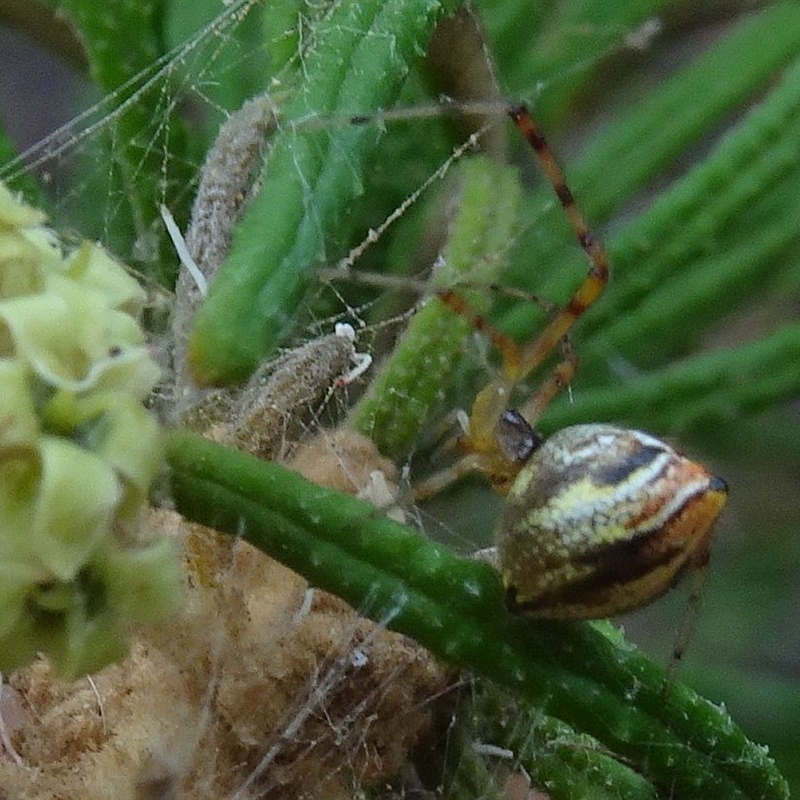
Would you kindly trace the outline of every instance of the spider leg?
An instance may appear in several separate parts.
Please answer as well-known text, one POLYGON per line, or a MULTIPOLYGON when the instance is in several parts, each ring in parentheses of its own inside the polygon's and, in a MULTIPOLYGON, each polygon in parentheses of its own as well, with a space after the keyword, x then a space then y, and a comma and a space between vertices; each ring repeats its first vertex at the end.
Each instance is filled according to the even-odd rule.
POLYGON ((434 473, 413 487, 413 502, 418 502, 439 494, 444 490, 464 477, 471 474, 484 471, 483 462, 479 455, 469 454, 459 459, 451 465, 434 473))
POLYGON ((583 282, 561 311, 553 317, 539 336, 521 352, 520 364, 516 365, 516 380, 520 380, 536 369, 572 327, 577 319, 596 301, 606 286, 609 276, 609 262, 602 243, 591 232, 567 184, 563 173, 538 126, 525 106, 518 106, 510 109, 508 114, 532 148, 565 213, 579 243, 590 260, 591 265, 583 282))
POLYGON ((708 568, 710 554, 707 543, 687 565, 691 578, 689 595, 684 613, 678 628, 671 659, 667 669, 661 693, 666 696, 674 685, 679 666, 689 644, 697 619, 708 568))
POLYGON ((534 426, 546 408, 559 392, 571 382, 579 364, 579 357, 567 336, 562 341, 563 358, 553 369, 547 378, 537 390, 517 409, 529 423, 534 426))
MULTIPOLYGON (((470 454, 449 474, 453 477, 475 469, 485 472, 500 491, 505 491, 520 467, 520 463, 503 452, 497 441, 498 424, 511 404, 511 395, 516 385, 541 365, 547 356, 564 340, 575 322, 598 298, 608 282, 609 263, 601 242, 592 235, 568 186, 564 175, 539 128, 526 107, 516 106, 508 109, 508 115, 531 146, 566 215, 576 237, 591 263, 585 278, 566 305, 555 313, 540 335, 529 345, 521 347, 509 336, 495 328, 462 297, 452 289, 442 289, 437 292, 438 298, 489 338, 501 356, 502 367, 498 375, 477 394, 470 413, 469 426, 460 444, 470 454)), ((522 415, 529 422, 537 420, 554 396, 571 380, 578 363, 577 356, 567 342, 565 356, 542 386, 521 409, 522 415)))
POLYGON ((468 301, 451 289, 442 289, 437 292, 437 297, 455 312, 469 321, 475 329, 487 336, 500 354, 503 367, 499 375, 478 393, 471 409, 469 427, 461 442, 464 449, 469 452, 484 454, 489 457, 493 457, 497 449, 495 437, 495 427, 502 414, 509 405, 511 393, 517 381, 517 375, 523 356, 521 348, 511 337, 496 328, 482 315, 475 311, 468 301))
MULTIPOLYGON (((500 353, 503 370, 501 375, 484 388, 474 406, 466 449, 485 453, 495 449, 495 427, 496 421, 509 404, 508 397, 522 371, 526 355, 514 339, 496 328, 461 296, 451 289, 443 289, 438 292, 438 297, 454 311, 469 321, 474 328, 484 334, 500 353), (476 418, 476 405, 479 413, 476 418)), ((579 357, 565 333, 561 340, 563 358, 554 368, 544 383, 518 410, 530 424, 534 425, 548 405, 561 390, 571 382, 579 363, 579 357)), ((562 309, 553 307, 534 297, 533 302, 547 308, 553 319, 563 314, 562 309)), ((525 299, 530 301, 531 297, 525 292, 525 299)))

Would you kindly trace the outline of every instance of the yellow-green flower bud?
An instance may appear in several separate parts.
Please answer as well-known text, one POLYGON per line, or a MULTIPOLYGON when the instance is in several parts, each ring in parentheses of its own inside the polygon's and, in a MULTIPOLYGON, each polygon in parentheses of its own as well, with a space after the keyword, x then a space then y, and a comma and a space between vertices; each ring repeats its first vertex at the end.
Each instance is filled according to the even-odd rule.
POLYGON ((179 600, 179 570, 170 542, 141 534, 141 509, 162 459, 158 425, 142 404, 159 376, 136 318, 146 298, 140 287, 101 247, 87 242, 65 254, 56 236, 44 226, 44 214, 18 201, 0 182, 0 671, 20 666, 43 652, 64 675, 72 676, 99 668, 124 653, 128 623, 153 619, 173 609, 179 600))

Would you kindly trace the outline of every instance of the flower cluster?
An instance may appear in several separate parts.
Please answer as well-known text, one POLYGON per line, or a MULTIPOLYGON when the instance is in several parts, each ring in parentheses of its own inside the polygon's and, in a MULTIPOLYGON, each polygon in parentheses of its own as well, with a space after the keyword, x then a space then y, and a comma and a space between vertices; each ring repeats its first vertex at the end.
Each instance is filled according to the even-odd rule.
POLYGON ((158 368, 149 356, 137 316, 146 298, 139 284, 99 246, 86 242, 65 253, 54 233, 44 226, 44 214, 20 202, 0 183, 0 671, 18 667, 43 652, 63 675, 73 676, 98 669, 126 652, 126 625, 160 616, 176 606, 179 596, 178 566, 169 541, 142 536, 143 504, 162 459, 158 425, 142 403, 159 376, 158 368))

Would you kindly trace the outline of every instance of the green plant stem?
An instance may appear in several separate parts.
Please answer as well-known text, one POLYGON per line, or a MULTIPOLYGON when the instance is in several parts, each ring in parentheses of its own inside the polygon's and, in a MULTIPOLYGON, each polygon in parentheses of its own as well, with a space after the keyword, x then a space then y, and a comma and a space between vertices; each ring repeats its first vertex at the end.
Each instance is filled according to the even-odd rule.
POLYGON ((577 733, 564 723, 542 713, 539 708, 512 698, 490 683, 475 681, 454 716, 460 723, 457 731, 460 747, 454 754, 457 761, 454 767, 450 797, 468 800, 478 797, 506 797, 496 782, 491 755, 483 754, 475 744, 487 743, 509 751, 511 759, 494 759, 498 766, 523 772, 531 777, 533 786, 545 788, 551 800, 568 800, 585 797, 595 800, 653 800, 659 795, 651 783, 630 766, 617 760, 589 735, 577 733))
POLYGON ((544 0, 501 4, 499 9, 488 1, 480 3, 485 9, 492 45, 506 83, 514 93, 529 93, 532 87, 542 87, 541 94, 534 103, 537 116, 548 126, 566 111, 597 65, 603 57, 627 48, 626 33, 634 33, 644 21, 655 19, 668 3, 663 0, 621 0, 612 4, 601 0, 588 0, 555 3, 544 0))
MULTIPOLYGON (((369 437, 383 454, 399 462, 405 458, 418 440, 418 432, 429 420, 429 412, 442 403, 442 386, 448 385, 463 358, 463 343, 473 329, 471 321, 457 314, 434 296, 414 316, 368 388, 367 393, 349 415, 348 424, 369 437)), ((447 226, 448 236, 431 278, 431 289, 457 286, 460 281, 482 285, 495 282, 504 264, 504 256, 517 224, 521 190, 513 170, 484 158, 471 158, 453 167, 459 183, 459 210, 447 226), (493 195, 496 201, 487 209, 486 199, 493 195)), ((477 313, 486 313, 490 294, 465 288, 460 291, 477 313)))
MULTIPOLYGON (((775 69, 786 69, 781 81, 720 143, 706 159, 660 196, 655 203, 611 240, 612 281, 601 303, 582 319, 578 333, 584 358, 583 379, 609 380, 603 354, 623 355, 646 365, 683 353, 720 314, 735 308, 786 267, 786 259, 775 259, 775 250, 797 248, 797 227, 791 218, 791 197, 796 195, 800 121, 800 63, 795 59, 800 45, 800 6, 781 3, 757 13, 594 139, 583 154, 566 166, 571 185, 592 224, 604 219, 704 133, 775 76, 775 69), (660 326, 643 352, 640 324, 655 324, 649 315, 653 307, 659 308, 660 326), (706 259, 717 257, 713 302, 703 270, 706 259), (691 325, 686 325, 687 304, 695 306, 691 325), (765 35, 777 46, 763 48, 765 35), (753 258, 759 243, 764 243, 759 258, 753 258)), ((583 269, 574 247, 556 236, 527 241, 513 280, 550 299, 567 297, 583 269)), ((536 328, 537 312, 518 305, 502 319, 502 328, 524 339, 536 328)), ((541 207, 544 196, 551 208, 536 221, 536 229, 559 230, 559 212, 548 195, 538 195, 533 207, 541 207)))
POLYGON ((547 410, 546 429, 551 430, 591 419, 623 421, 653 430, 676 432, 698 425, 726 424, 756 413, 800 392, 800 323, 782 328, 756 341, 733 348, 700 355, 657 371, 637 375, 630 381, 618 380, 606 386, 582 389, 574 393, 572 402, 559 403, 547 410))
MULTIPOLYGON (((637 308, 653 287, 656 293, 672 274, 691 277, 696 259, 712 251, 716 242, 725 243, 746 224, 753 207, 773 195, 779 181, 794 173, 800 152, 798 137, 800 123, 800 61, 796 61, 770 96, 720 144, 716 151, 679 184, 664 194, 648 213, 627 228, 614 245, 615 263, 621 277, 617 289, 586 322, 585 335, 608 327, 629 309, 637 308)), ((721 286, 727 287, 727 277, 736 284, 741 263, 731 252, 728 263, 730 268, 727 276, 720 276, 721 286)), ((678 314, 684 313, 681 303, 672 303, 678 314)), ((796 235, 796 227, 790 227, 784 236, 796 235)))
POLYGON ((678 683, 664 693, 664 672, 631 649, 611 641, 591 625, 534 624, 506 613, 499 579, 490 566, 461 558, 383 516, 361 501, 319 487, 273 463, 260 462, 180 430, 169 435, 168 457, 176 506, 188 518, 240 536, 304 575, 315 585, 335 593, 372 618, 412 637, 441 657, 509 688, 553 715, 590 734, 649 776, 667 797, 787 797, 787 787, 762 749, 750 743, 725 713, 678 683))
POLYGON ((795 2, 781 2, 746 16, 714 44, 652 90, 610 125, 596 134, 568 166, 571 184, 580 197, 587 214, 592 220, 605 220, 619 207, 621 200, 631 197, 672 166, 682 154, 714 132, 719 123, 769 88, 778 73, 795 59, 800 48, 800 9, 795 2), (624 169, 613 169, 616 164, 624 165, 624 169), (764 40, 770 41, 770 47, 764 47, 764 40))
MULTIPOLYGON (((770 93, 741 120, 706 159, 657 199, 653 206, 624 228, 611 244, 612 280, 601 302, 582 319, 575 332, 582 361, 573 402, 557 402, 546 412, 543 427, 549 430, 571 423, 606 419, 670 433, 761 409, 798 390, 797 352, 792 331, 776 334, 767 341, 666 367, 662 364, 693 350, 700 334, 723 314, 779 285, 786 288, 800 284, 800 261, 796 257, 798 238, 793 199, 800 190, 800 175, 796 167, 800 153, 800 62, 791 60, 800 45, 800 6, 782 2, 748 17, 729 34, 597 138, 568 170, 589 217, 604 217, 743 100, 754 95, 779 68, 786 72, 770 93), (765 35, 775 41, 775 47, 763 48, 765 35), (730 71, 733 63, 747 64, 747 69, 730 71), (609 164, 624 163, 626 169, 610 170, 609 164), (648 147, 634 146, 645 139, 648 147)), ((529 274, 519 281, 550 300, 568 296, 587 266, 569 236, 567 248, 551 231, 564 226, 563 214, 546 186, 547 210, 532 228, 550 233, 526 242, 521 261, 529 274)), ((421 415, 411 418, 414 409, 430 407, 423 390, 430 368, 401 362, 404 384, 374 382, 368 400, 405 423, 394 428, 405 434, 403 445, 388 452, 404 458, 420 426, 421 415)), ((525 341, 541 326, 542 310, 515 300, 513 309, 503 316, 499 326, 525 341)), ((393 428, 380 425, 365 427, 361 418, 356 425, 371 436, 393 428)), ((403 351, 416 355, 428 352, 416 345, 403 351)), ((542 208, 541 194, 529 206, 542 208)))

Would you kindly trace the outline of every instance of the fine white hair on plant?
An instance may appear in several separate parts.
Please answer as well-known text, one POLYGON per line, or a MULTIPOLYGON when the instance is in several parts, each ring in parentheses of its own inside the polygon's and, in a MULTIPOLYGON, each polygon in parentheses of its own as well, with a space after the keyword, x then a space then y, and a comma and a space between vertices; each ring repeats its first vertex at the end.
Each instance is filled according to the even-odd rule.
POLYGON ((352 342, 356 342, 356 334, 353 326, 348 323, 335 323, 334 330, 335 335, 344 337, 352 342))
POLYGON ((514 757, 514 752, 509 749, 486 743, 476 742, 472 744, 472 749, 475 754, 494 757, 508 760, 512 760, 514 757))
MULTIPOLYGON (((337 378, 337 386, 343 387, 348 385, 363 375, 369 369, 373 362, 373 358, 371 354, 357 352, 354 347, 351 355, 352 369, 337 378)), ((354 344, 356 341, 356 332, 352 325, 348 323, 336 323, 334 327, 334 335, 341 337, 354 344)))
POLYGON ((162 218, 173 245, 182 265, 187 271, 194 282, 197 290, 202 297, 206 296, 208 289, 208 283, 204 274, 188 250, 185 239, 181 233, 169 209, 162 204, 159 209, 162 218))

